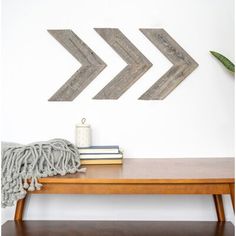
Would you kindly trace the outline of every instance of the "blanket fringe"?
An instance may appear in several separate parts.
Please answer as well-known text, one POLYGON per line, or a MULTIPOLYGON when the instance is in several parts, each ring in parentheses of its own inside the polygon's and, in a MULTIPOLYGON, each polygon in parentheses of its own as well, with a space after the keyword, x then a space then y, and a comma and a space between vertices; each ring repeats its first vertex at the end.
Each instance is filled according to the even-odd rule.
POLYGON ((27 191, 33 191, 42 189, 42 184, 38 182, 38 178, 40 178, 57 175, 57 174, 64 175, 68 173, 85 172, 87 168, 80 168, 80 163, 79 152, 75 145, 64 139, 54 139, 46 142, 41 142, 25 145, 2 143, 2 161, 1 184, 2 189, 1 202, 2 207, 13 206, 16 201, 25 197, 27 191))

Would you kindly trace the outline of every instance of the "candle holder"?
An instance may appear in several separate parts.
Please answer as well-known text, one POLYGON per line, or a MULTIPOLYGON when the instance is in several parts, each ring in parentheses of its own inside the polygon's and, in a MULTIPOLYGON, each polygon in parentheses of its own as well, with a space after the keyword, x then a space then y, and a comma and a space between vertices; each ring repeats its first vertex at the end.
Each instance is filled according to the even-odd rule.
POLYGON ((76 146, 80 148, 89 147, 91 146, 91 129, 89 124, 86 124, 86 120, 84 117, 79 124, 76 124, 76 137, 75 142, 76 146))

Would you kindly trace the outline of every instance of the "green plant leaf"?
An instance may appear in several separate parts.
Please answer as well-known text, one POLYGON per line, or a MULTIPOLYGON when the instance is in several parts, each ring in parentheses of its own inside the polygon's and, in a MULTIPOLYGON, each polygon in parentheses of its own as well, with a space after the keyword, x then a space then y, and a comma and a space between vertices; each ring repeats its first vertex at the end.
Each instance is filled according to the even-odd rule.
POLYGON ((229 71, 234 72, 235 72, 235 65, 227 58, 226 57, 219 53, 214 51, 210 51, 210 53, 220 61, 229 71))

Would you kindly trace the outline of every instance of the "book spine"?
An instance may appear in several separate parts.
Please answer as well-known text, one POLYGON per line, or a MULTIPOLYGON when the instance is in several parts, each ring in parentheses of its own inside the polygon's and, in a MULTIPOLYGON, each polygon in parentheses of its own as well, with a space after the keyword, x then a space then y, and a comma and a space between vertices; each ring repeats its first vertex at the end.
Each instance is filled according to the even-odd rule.
POLYGON ((93 154, 106 153, 115 154, 119 153, 119 149, 79 149, 80 154, 93 154))
POLYGON ((102 159, 119 159, 123 158, 123 154, 122 153, 114 154, 101 153, 99 154, 80 154, 80 159, 99 159, 97 160, 102 159))
POLYGON ((121 160, 81 160, 81 164, 84 165, 90 165, 94 164, 99 165, 97 164, 101 165, 112 164, 110 165, 115 164, 113 165, 117 164, 121 164, 124 162, 121 160))

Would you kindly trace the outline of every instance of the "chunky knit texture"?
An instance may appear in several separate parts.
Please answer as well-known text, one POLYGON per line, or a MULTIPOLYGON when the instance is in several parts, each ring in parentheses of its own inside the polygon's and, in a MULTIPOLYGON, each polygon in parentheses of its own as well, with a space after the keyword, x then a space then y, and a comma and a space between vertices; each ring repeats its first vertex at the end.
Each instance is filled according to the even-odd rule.
POLYGON ((13 206, 16 201, 25 197, 27 191, 41 190, 42 184, 38 183, 38 178, 57 175, 57 174, 64 175, 68 173, 85 172, 85 168, 79 169, 80 163, 79 152, 75 145, 66 140, 60 139, 54 139, 44 142, 39 142, 26 145, 2 142, 2 160, 1 165, 2 169, 1 176, 1 184, 2 190, 1 203, 2 207, 13 206))

